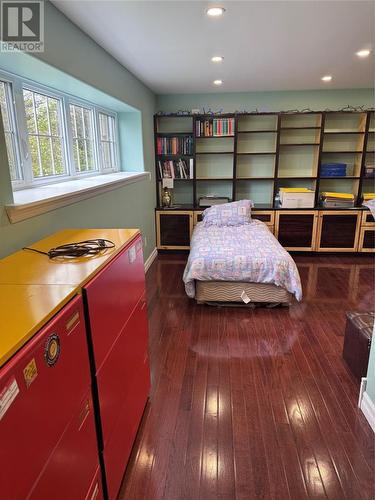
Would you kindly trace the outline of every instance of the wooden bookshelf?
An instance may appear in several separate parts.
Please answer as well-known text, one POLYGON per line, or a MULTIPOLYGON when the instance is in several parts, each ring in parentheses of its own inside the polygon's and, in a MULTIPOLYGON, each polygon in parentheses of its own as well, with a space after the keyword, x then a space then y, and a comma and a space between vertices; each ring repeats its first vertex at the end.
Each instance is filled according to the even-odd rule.
POLYGON ((263 207, 279 208, 273 202, 280 187, 307 187, 315 190, 315 209, 319 209, 319 202, 322 191, 350 192, 356 196, 356 208, 361 206, 363 193, 375 191, 373 178, 366 177, 366 165, 375 165, 375 113, 371 111, 356 112, 348 111, 324 111, 320 112, 266 113, 247 113, 212 115, 184 114, 154 115, 155 151, 158 138, 192 138, 192 150, 190 155, 165 155, 155 154, 157 206, 161 206, 162 181, 158 161, 182 159, 192 164, 192 178, 174 180, 173 201, 176 206, 199 208, 199 197, 211 194, 228 197, 231 202, 245 197, 253 199, 256 208, 263 207), (322 163, 347 163, 346 176, 328 177, 321 174, 322 163), (207 129, 196 123, 224 120, 232 120, 232 127, 222 135, 214 135, 218 129, 217 124, 207 129), (208 135, 197 135, 198 126, 201 134, 208 131, 208 135))

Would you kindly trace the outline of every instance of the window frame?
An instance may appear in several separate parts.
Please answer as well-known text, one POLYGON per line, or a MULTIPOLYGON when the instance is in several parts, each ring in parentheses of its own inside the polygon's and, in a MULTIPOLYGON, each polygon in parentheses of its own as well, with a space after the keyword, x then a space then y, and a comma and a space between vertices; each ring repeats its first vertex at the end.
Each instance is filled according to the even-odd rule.
MULTIPOLYGON (((5 98, 10 125, 11 141, 13 152, 14 159, 15 163, 15 169, 17 173, 17 179, 11 179, 12 185, 16 186, 24 184, 24 179, 20 149, 19 140, 19 133, 16 113, 15 106, 15 100, 13 84, 12 80, 5 75, 0 72, 0 82, 5 84, 5 98)), ((9 174, 11 178, 11 176, 9 169, 9 174)), ((8 150, 7 153, 8 156, 8 150)))
POLYGON ((74 180, 117 172, 121 171, 121 162, 119 144, 119 135, 118 116, 116 112, 75 96, 65 93, 16 75, 0 70, 0 80, 10 84, 11 101, 10 112, 13 116, 15 128, 15 141, 17 153, 17 170, 21 176, 20 180, 11 181, 13 191, 74 180), (23 97, 23 89, 44 95, 60 101, 60 111, 62 142, 62 148, 67 172, 63 175, 53 175, 35 179, 32 174, 32 166, 28 138, 29 134, 26 119, 26 112, 23 97), (70 122, 70 104, 89 109, 92 113, 93 137, 93 148, 96 170, 79 172, 75 167, 73 147, 73 132, 70 122), (116 167, 105 170, 101 159, 100 144, 99 114, 100 112, 113 117, 115 121, 115 145, 116 167))

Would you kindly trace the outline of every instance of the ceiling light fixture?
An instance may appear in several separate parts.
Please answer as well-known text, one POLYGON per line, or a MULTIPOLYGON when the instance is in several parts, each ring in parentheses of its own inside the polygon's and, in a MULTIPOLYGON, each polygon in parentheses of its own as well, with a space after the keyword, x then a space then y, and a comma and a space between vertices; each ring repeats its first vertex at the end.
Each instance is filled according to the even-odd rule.
POLYGON ((223 14, 225 11, 225 9, 221 7, 211 7, 213 8, 208 8, 206 12, 207 15, 213 17, 217 17, 223 15, 223 14))
POLYGON ((218 85, 216 86, 222 85, 223 81, 219 79, 213 81, 214 85, 218 85))
POLYGON ((330 82, 332 80, 332 76, 328 75, 324 76, 320 79, 325 82, 330 82))
POLYGON ((224 58, 225 57, 219 56, 213 56, 211 59, 212 62, 222 62, 224 58))
POLYGON ((369 56, 371 51, 367 49, 363 49, 365 50, 361 50, 357 52, 356 51, 356 55, 361 58, 365 58, 365 57, 369 56))

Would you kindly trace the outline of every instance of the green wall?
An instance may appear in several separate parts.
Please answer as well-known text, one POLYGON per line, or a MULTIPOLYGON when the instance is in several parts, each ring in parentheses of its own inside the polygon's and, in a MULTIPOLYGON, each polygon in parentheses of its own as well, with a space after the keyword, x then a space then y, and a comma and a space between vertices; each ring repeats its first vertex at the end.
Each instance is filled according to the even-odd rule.
MULTIPOLYGON (((153 115, 155 107, 155 96, 148 88, 70 21, 50 3, 45 2, 45 52, 37 55, 37 58, 60 71, 63 79, 64 72, 86 85, 87 93, 93 88, 140 111, 140 113, 121 114, 120 121, 135 124, 142 127, 142 135, 121 139, 121 145, 125 150, 124 159, 131 170, 145 170, 153 173, 153 115), (143 159, 128 150, 126 144, 136 139, 139 148, 143 148, 143 159)), ((4 208, 4 203, 9 202, 9 190, 3 184, 4 176, 7 169, 3 145, 0 144, 0 167, 2 182, 0 188, 0 258, 30 243, 62 228, 73 227, 139 227, 147 238, 145 257, 155 248, 154 214, 155 198, 154 181, 144 180, 116 189, 108 193, 14 224, 9 223, 4 208)), ((15 54, 2 59, 12 62, 14 72, 21 74, 24 69, 24 58, 15 54)), ((47 74, 56 76, 57 72, 49 72, 46 65, 47 74)), ((95 94, 86 97, 92 100, 95 94)), ((50 81, 51 86, 59 82, 50 81)), ((68 78, 63 84, 71 82, 68 78)), ((0 70, 2 60, 0 56, 0 70)))
POLYGON ((296 91, 264 92, 232 93, 184 94, 158 95, 156 103, 156 110, 167 112, 182 110, 200 109, 200 113, 206 110, 229 112, 242 111, 274 111, 283 111, 295 109, 300 110, 307 108, 315 110, 323 110, 327 109, 335 110, 348 105, 375 107, 375 89, 335 90, 324 90, 296 91))

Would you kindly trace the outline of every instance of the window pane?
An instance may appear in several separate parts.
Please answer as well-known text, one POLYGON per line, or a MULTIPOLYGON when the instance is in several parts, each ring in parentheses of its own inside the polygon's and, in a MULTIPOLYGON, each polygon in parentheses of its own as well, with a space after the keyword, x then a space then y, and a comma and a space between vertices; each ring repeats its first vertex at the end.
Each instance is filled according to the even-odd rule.
POLYGON ((47 107, 47 98, 42 95, 34 93, 35 104, 37 124, 39 134, 50 135, 49 124, 48 126, 47 107))
POLYGON ((88 172, 97 170, 94 153, 94 136, 93 129, 92 110, 78 105, 70 105, 70 116, 73 138, 73 148, 75 167, 77 172, 88 172))
POLYGON ((6 96, 5 84, 2 82, 0 82, 0 104, 2 115, 4 130, 6 131, 10 131, 10 124, 8 107, 7 103, 6 96))
POLYGON ((26 116, 27 124, 28 131, 31 133, 36 133, 36 123, 34 115, 33 98, 32 93, 28 91, 24 91, 24 100, 26 116))
POLYGON ((9 132, 5 132, 5 138, 8 156, 8 160, 11 177, 12 180, 16 180, 17 178, 16 160, 14 154, 14 152, 12 144, 12 137, 10 133, 9 132))
POLYGON ((117 168, 116 145, 116 122, 114 117, 110 115, 99 113, 100 142, 100 147, 102 166, 103 169, 113 169, 117 168))
POLYGON ((49 116, 50 122, 51 134, 55 136, 61 135, 60 134, 60 126, 58 112, 58 102, 54 99, 49 98, 48 101, 49 116))
POLYGON ((38 140, 36 136, 29 136, 29 146, 32 164, 32 169, 33 175, 34 177, 38 177, 42 175, 41 166, 40 162, 39 161, 39 152, 38 140))
POLYGON ((100 126, 100 130, 101 140, 109 140, 108 118, 107 116, 101 113, 99 113, 100 126))
POLYGON ((58 175, 65 175, 67 172, 64 155, 63 140, 60 108, 61 104, 59 99, 51 97, 29 90, 24 89, 23 94, 26 111, 27 123, 27 128, 29 136, 29 145, 32 163, 32 172, 34 178, 41 178, 58 175))
POLYGON ((62 148, 62 144, 60 139, 53 138, 52 140, 53 146, 53 150, 55 167, 56 175, 59 175, 64 174, 64 161, 62 148))

